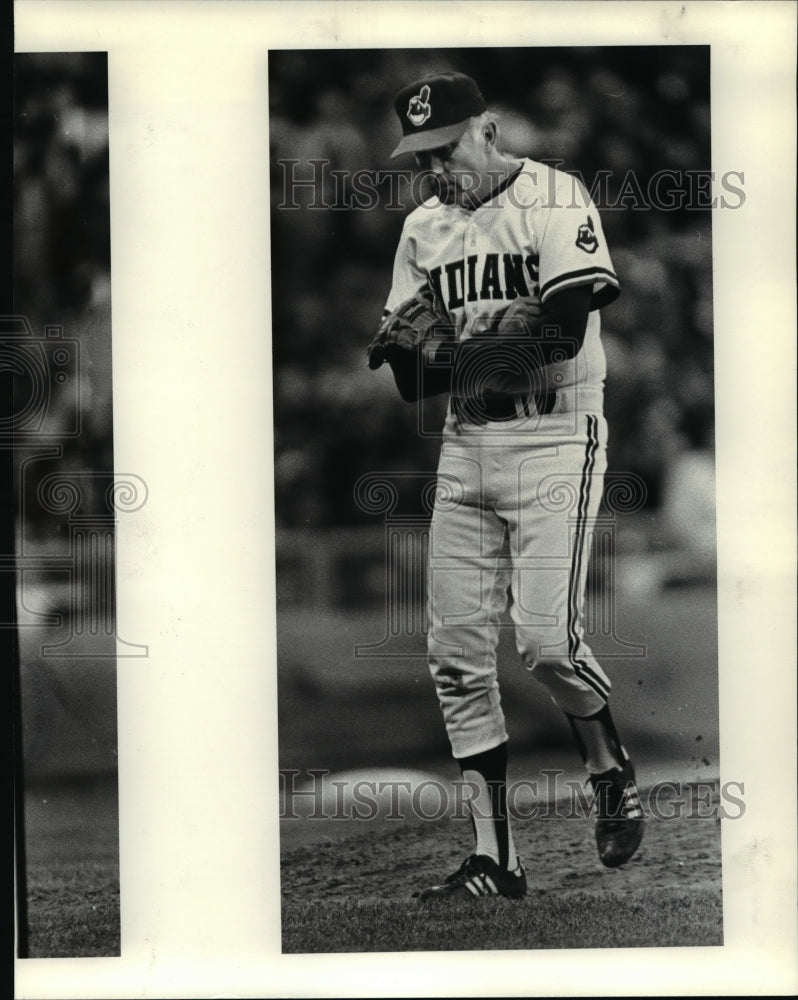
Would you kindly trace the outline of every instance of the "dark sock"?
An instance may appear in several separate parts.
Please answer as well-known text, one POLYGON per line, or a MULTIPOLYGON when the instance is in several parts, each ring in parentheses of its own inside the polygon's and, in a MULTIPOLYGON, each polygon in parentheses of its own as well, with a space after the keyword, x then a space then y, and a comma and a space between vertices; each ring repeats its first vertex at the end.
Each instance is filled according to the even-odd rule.
POLYGON ((579 717, 565 713, 574 736, 578 750, 583 761, 591 773, 601 773, 613 767, 622 767, 625 762, 625 754, 611 715, 609 706, 605 705, 599 712, 587 717, 579 717))
POLYGON ((480 816, 476 817, 472 806, 472 822, 478 847, 481 839, 485 840, 485 827, 480 824, 491 823, 498 853, 498 863, 502 868, 516 867, 517 863, 507 814, 506 791, 507 746, 506 742, 490 750, 457 760, 464 777, 468 780, 467 771, 476 772, 483 780, 487 788, 490 816, 486 815, 487 811, 483 806, 480 810, 480 816))

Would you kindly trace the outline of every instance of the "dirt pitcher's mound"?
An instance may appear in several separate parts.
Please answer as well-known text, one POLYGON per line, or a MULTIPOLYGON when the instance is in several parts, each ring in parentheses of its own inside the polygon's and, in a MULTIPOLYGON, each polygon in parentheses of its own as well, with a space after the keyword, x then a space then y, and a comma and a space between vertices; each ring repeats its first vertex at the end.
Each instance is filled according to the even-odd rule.
POLYGON ((716 809, 713 816, 685 810, 668 818, 648 818, 643 846, 632 861, 618 870, 605 869, 597 859, 591 819, 539 818, 516 824, 516 843, 527 873, 530 894, 523 900, 486 899, 458 904, 455 935, 452 907, 425 907, 417 902, 413 894, 456 869, 472 848, 470 823, 446 821, 400 825, 396 828, 285 852, 282 865, 283 951, 312 952, 694 946, 722 945, 720 822, 716 809))

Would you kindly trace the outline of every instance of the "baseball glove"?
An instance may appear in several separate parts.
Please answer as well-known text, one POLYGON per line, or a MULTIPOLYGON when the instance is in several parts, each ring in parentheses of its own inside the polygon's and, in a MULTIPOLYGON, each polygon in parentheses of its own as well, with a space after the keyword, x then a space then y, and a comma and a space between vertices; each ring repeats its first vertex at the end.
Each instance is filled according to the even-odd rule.
POLYGON ((367 350, 369 368, 373 370, 378 369, 384 362, 392 351, 399 350, 413 351, 421 341, 435 337, 448 339, 454 337, 454 330, 451 322, 431 287, 427 285, 403 302, 392 312, 383 319, 367 350))

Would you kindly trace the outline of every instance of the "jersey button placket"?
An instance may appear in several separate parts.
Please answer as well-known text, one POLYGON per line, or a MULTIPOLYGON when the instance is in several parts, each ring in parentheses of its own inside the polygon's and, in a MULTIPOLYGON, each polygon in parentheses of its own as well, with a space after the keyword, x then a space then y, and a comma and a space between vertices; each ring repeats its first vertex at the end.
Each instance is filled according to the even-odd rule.
POLYGON ((469 256, 473 254, 477 247, 477 229, 474 215, 472 212, 467 224, 464 242, 464 258, 466 261, 466 265, 464 269, 464 302, 466 315, 469 319, 473 318, 477 311, 478 303, 469 300, 469 287, 468 283, 469 271, 467 260, 469 256))

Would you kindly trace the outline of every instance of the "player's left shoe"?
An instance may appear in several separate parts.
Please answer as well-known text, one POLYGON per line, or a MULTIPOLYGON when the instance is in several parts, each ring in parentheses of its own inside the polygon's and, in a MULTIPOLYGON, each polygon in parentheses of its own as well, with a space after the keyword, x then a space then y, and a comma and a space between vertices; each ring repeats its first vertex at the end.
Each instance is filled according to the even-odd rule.
POLYGON ((486 855, 471 854, 463 863, 458 870, 447 877, 442 884, 433 886, 421 892, 418 897, 420 902, 428 902, 437 900, 450 901, 491 896, 501 896, 515 899, 523 897, 527 891, 526 877, 520 862, 514 872, 500 866, 486 855))
POLYGON ((591 775, 588 779, 595 793, 596 803, 596 820, 595 835, 600 860, 607 867, 613 868, 624 864, 630 860, 639 848, 644 833, 644 816, 635 782, 635 772, 632 764, 627 756, 623 768, 614 768, 599 774, 591 775))

